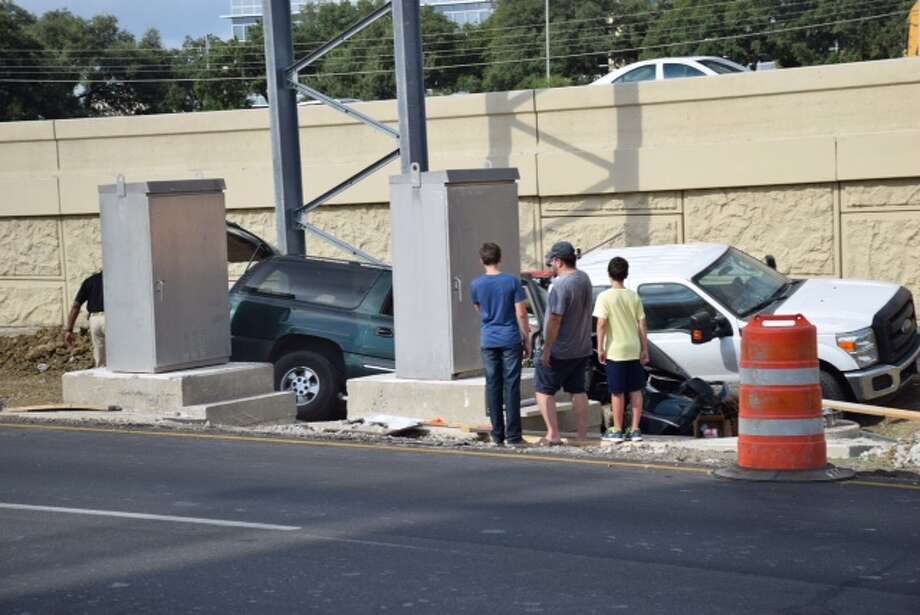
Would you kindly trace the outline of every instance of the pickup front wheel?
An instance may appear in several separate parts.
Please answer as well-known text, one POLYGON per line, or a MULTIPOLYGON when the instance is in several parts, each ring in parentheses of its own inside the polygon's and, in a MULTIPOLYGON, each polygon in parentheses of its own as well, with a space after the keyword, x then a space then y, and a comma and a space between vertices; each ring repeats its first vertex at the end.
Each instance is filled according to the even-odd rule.
MULTIPOLYGON (((850 399, 844 386, 835 375, 821 368, 820 375, 820 383, 822 391, 822 398, 837 401, 847 401, 850 399)), ((856 422, 863 426, 869 426, 877 424, 882 421, 884 417, 880 417, 850 413, 844 413, 845 418, 856 422)))
POLYGON ((296 351, 284 355, 275 362, 274 368, 276 389, 280 391, 292 391, 295 395, 298 418, 307 421, 324 420, 332 414, 341 382, 336 370, 330 361, 323 355, 312 351, 296 351))
POLYGON ((822 398, 837 401, 847 401, 848 397, 843 387, 835 375, 830 373, 824 369, 820 369, 820 383, 822 391, 822 398))

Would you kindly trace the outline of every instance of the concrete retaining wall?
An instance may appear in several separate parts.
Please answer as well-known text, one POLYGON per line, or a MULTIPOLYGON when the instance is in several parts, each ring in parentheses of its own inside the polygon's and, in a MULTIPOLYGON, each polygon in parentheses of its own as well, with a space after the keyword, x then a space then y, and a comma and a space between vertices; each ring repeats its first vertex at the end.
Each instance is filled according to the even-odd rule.
MULTIPOLYGON (((525 266, 538 266, 540 254, 555 240, 563 237, 586 249, 601 243, 613 246, 699 241, 728 242, 757 255, 776 254, 782 269, 794 274, 877 278, 902 283, 920 293, 920 167, 920 59, 907 59, 601 88, 588 87, 430 98, 428 104, 432 169, 514 165, 520 169, 522 255, 525 266)), ((100 265, 97 184, 111 183, 119 172, 131 180, 225 177, 229 217, 271 241, 275 237, 267 112, 251 110, 158 116, 0 124, 0 326, 60 324, 80 281, 100 265)), ((311 106, 300 108, 305 196, 311 198, 393 148, 388 138, 327 109, 311 106)), ((396 163, 313 214, 312 222, 378 257, 389 256, 388 175, 398 171, 396 163)), ((396 111, 392 100, 359 105, 364 112, 395 125, 396 111)), ((334 251, 314 240, 310 253, 335 255, 334 251)))

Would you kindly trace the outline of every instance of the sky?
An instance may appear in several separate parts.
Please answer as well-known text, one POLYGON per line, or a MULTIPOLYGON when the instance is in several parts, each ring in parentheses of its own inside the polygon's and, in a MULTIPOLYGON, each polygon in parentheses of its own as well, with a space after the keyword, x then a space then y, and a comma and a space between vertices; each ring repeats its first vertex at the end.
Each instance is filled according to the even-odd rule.
POLYGON ((86 18, 101 14, 110 14, 116 17, 121 27, 139 38, 149 28, 155 28, 160 31, 165 47, 179 47, 186 36, 198 37, 211 33, 225 39, 229 37, 230 31, 229 20, 219 18, 230 11, 230 0, 13 0, 20 7, 38 16, 50 10, 65 9, 76 15, 86 18))

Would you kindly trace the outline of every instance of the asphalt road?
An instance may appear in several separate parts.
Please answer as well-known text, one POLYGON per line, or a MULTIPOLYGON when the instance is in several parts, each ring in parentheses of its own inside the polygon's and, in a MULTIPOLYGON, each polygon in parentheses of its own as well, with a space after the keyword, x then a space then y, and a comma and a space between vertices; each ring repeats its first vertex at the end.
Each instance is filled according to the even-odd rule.
POLYGON ((372 613, 751 613, 816 614, 920 612, 920 489, 859 484, 750 484, 718 480, 701 472, 472 455, 138 434, 82 432, 0 426, 0 613, 372 613))

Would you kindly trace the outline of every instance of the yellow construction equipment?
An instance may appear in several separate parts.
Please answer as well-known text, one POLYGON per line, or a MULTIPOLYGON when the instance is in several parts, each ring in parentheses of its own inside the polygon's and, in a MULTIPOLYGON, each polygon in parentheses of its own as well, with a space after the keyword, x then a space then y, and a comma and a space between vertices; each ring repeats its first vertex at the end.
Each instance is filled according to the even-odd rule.
POLYGON ((909 26, 908 43, 907 56, 916 56, 920 55, 920 51, 917 50, 920 45, 920 0, 919 0, 911 9, 908 20, 909 26))

